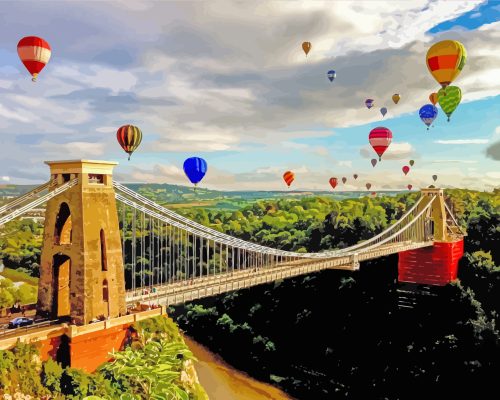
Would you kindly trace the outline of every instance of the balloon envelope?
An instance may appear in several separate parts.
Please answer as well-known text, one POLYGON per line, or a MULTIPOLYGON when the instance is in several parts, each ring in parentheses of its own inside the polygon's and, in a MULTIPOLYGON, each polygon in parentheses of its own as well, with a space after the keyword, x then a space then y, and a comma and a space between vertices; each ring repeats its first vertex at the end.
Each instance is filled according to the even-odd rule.
POLYGON ((33 77, 32 79, 34 83, 38 75, 48 62, 51 56, 51 47, 44 39, 34 36, 29 36, 21 39, 18 43, 17 50, 19 57, 28 71, 33 77))
POLYGON ((413 166, 415 162, 413 161, 415 160, 410 160, 409 162, 410 166, 413 166))
POLYGON ((396 104, 399 102, 400 98, 401 98, 399 94, 394 94, 392 97, 393 102, 396 104))
POLYGON ((437 43, 430 47, 427 53, 426 60, 427 66, 429 71, 437 82, 444 88, 449 85, 460 73, 466 62, 467 54, 465 48, 462 43, 452 40, 445 40, 437 43))
POLYGON ((405 175, 407 175, 410 170, 410 167, 406 166, 404 166, 403 165, 402 170, 405 175))
POLYGON ((358 178, 358 174, 354 174, 353 176, 355 180, 358 178))
POLYGON ((432 178, 435 182, 437 180, 438 176, 436 175, 432 175, 432 178))
POLYGON ((386 107, 382 107, 380 110, 381 113, 383 117, 385 116, 387 112, 387 108, 386 107))
POLYGON ((184 166, 183 164, 184 171, 189 180, 195 185, 201 181, 205 175, 207 171, 207 164, 205 160, 201 158, 197 157, 190 157, 184 161, 184 166))
POLYGON ((365 102, 366 107, 369 109, 373 107, 374 105, 374 100, 372 99, 366 99, 365 102))
POLYGON ((142 131, 138 127, 131 125, 124 125, 117 130, 117 140, 125 152, 127 152, 129 155, 128 159, 130 160, 130 157, 134 151, 138 148, 142 140, 142 131))
POLYGON ((377 163, 377 159, 371 159, 371 163, 373 167, 375 167, 377 163))
POLYGON ((421 119, 428 128, 433 122, 437 116, 438 112, 438 108, 431 104, 427 104, 423 106, 422 106, 419 111, 419 115, 421 119))
POLYGON ((342 179, 343 184, 345 184, 347 180, 346 176, 345 178, 344 176, 342 179))
POLYGON ((460 102, 462 97, 460 88, 455 86, 449 86, 445 88, 441 88, 438 92, 438 102, 442 109, 448 117, 448 121, 450 121, 450 116, 455 110, 458 106, 460 102))
POLYGON ((333 70, 329 70, 327 74, 328 78, 330 81, 331 83, 336 77, 336 72, 333 70))
POLYGON ((434 106, 438 101, 438 93, 432 93, 429 95, 429 99, 434 106))
POLYGON ((329 179, 329 182, 334 190, 338 183, 338 181, 336 177, 333 177, 329 179))
POLYGON ((311 46, 311 42, 303 42, 302 44, 302 48, 306 55, 307 57, 307 55, 311 49, 312 45, 311 46))
POLYGON ((283 178, 288 187, 290 187, 291 183, 294 181, 295 175, 292 171, 287 171, 283 174, 283 178))
POLYGON ((379 157, 379 162, 382 156, 389 146, 392 140, 392 132, 388 128, 384 127, 376 127, 370 131, 369 137, 369 141, 372 147, 375 151, 379 157))
POLYGON ((371 183, 366 183, 365 188, 366 186, 367 191, 368 190, 372 187, 371 183))
POLYGON ((414 187, 410 184, 407 185, 408 190, 412 190, 412 187, 414 187))

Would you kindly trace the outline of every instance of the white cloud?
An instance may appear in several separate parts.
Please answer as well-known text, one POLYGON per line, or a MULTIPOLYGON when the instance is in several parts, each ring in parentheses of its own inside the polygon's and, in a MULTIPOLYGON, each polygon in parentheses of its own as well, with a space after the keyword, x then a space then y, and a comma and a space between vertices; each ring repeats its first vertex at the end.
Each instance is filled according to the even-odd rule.
POLYGON ((438 140, 434 141, 434 143, 439 144, 450 144, 454 145, 469 144, 485 144, 489 143, 489 139, 453 139, 451 140, 438 140))
POLYGON ((352 167, 352 161, 338 161, 338 166, 343 167, 353 168, 352 167))
MULTIPOLYGON (((385 152, 382 156, 382 160, 402 160, 414 155, 415 153, 414 149, 410 143, 406 142, 398 143, 392 142, 385 152)), ((370 145, 366 145, 361 148, 360 151, 361 156, 365 158, 378 158, 377 154, 375 153, 373 149, 370 145)))
POLYGON ((103 155, 106 149, 106 143, 77 142, 72 142, 61 144, 46 141, 42 141, 41 143, 33 147, 43 150, 46 155, 60 157, 62 154, 65 157, 86 158, 84 157, 90 158, 103 155))
POLYGON ((431 163, 450 163, 469 164, 474 164, 479 162, 475 160, 432 160, 431 163))
POLYGON ((9 182, 10 181, 10 177, 8 176, 2 176, 1 179, 3 181, 9 182))

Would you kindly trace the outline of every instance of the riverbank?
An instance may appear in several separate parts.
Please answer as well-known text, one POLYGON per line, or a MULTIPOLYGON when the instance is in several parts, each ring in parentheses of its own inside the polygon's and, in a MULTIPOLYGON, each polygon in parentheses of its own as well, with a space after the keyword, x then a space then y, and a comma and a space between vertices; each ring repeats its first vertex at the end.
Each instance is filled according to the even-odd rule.
POLYGON ((198 361, 194 363, 200 384, 205 390, 211 400, 293 400, 293 398, 272 385, 255 380, 244 373, 233 368, 224 362, 221 358, 187 336, 184 337, 185 342, 198 361))

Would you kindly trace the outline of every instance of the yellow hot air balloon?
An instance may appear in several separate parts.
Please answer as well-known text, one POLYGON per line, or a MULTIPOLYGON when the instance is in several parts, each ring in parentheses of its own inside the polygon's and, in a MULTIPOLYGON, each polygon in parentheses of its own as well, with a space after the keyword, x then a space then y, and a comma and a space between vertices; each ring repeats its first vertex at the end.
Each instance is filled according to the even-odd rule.
POLYGON ((303 42, 302 44, 302 48, 306 55, 306 58, 311 48, 312 47, 311 42, 303 42))
POLYGON ((444 88, 451 84, 455 78, 459 75, 466 62, 467 54, 465 48, 462 43, 452 40, 444 40, 433 45, 427 52, 426 61, 429 71, 437 82, 444 88))
POLYGON ((393 102, 396 104, 398 103, 401 97, 399 94, 394 94, 392 97, 393 102))

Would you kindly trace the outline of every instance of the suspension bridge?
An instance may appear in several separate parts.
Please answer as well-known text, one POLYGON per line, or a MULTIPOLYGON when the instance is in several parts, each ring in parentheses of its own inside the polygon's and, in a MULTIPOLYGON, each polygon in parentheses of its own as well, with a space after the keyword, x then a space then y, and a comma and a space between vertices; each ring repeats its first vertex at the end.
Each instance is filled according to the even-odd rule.
POLYGON ((46 204, 44 242, 41 259, 38 310, 54 318, 68 316, 76 324, 87 324, 101 314, 113 318, 125 314, 130 307, 138 303, 172 305, 327 269, 358 270, 361 262, 398 253, 400 257, 399 280, 409 282, 442 285, 456 278, 456 265, 461 255, 464 235, 444 199, 443 190, 434 188, 422 189, 421 195, 399 220, 377 235, 350 247, 314 253, 301 253, 271 248, 236 238, 186 218, 152 201, 112 179, 112 170, 116 163, 100 161, 77 160, 47 162, 51 170, 51 179, 46 183, 0 207, 0 226, 46 204))

